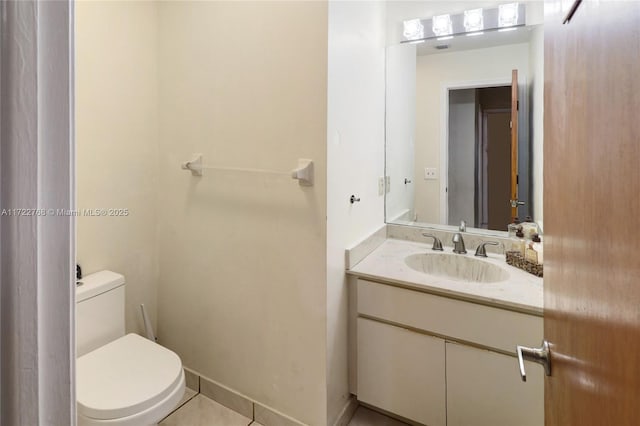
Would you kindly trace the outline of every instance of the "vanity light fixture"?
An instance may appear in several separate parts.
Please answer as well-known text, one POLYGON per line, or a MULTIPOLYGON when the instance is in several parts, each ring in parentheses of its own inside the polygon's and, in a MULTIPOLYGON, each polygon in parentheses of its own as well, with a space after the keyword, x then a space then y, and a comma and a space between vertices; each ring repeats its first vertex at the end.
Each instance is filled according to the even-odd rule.
POLYGON ((438 36, 437 41, 442 41, 449 40, 454 38, 454 36, 447 36, 443 37, 439 37, 438 36))
POLYGON ((468 10, 458 14, 443 14, 424 19, 414 19, 405 21, 401 38, 401 43, 413 43, 419 40, 431 40, 436 39, 440 41, 461 35, 468 35, 475 36, 492 31, 509 31, 526 24, 526 4, 513 2, 490 8, 477 8, 468 10))
POLYGON ((484 29, 483 10, 482 8, 476 9, 468 10, 464 12, 464 19, 463 24, 466 31, 472 33, 476 33, 484 29))
POLYGON ((485 33, 481 31, 479 32, 467 33, 466 36, 477 36, 482 35, 485 33))
POLYGON ((403 24, 404 29, 403 34, 404 37, 409 40, 419 40, 424 38, 424 27, 419 19, 414 19, 412 20, 404 21, 403 24))
POLYGON ((434 34, 438 37, 448 36, 453 33, 453 29, 451 17, 448 13, 444 15, 437 15, 432 18, 432 30, 434 34))
POLYGON ((518 24, 518 17, 519 3, 511 3, 499 5, 498 12, 498 27, 502 28, 507 27, 512 27, 518 24))

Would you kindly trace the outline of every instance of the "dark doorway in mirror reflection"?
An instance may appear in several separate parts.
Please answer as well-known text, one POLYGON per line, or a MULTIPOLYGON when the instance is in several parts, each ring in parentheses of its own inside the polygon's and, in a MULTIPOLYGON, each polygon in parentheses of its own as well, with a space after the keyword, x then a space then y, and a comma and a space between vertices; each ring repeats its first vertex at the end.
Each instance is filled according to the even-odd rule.
POLYGON ((511 207, 509 203, 511 196, 511 136, 511 119, 512 95, 511 86, 449 90, 448 186, 447 190, 448 208, 448 224, 459 224, 461 219, 477 228, 496 230, 507 230, 507 224, 511 222, 511 207))

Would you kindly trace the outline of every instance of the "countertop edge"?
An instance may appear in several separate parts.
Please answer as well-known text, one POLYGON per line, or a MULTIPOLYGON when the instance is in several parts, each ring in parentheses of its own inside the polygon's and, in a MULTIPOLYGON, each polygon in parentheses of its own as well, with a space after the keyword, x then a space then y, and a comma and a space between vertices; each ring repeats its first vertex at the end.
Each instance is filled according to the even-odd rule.
POLYGON ((370 274, 349 270, 345 270, 346 274, 354 277, 366 279, 380 283, 406 289, 473 303, 529 315, 544 317, 544 308, 542 308, 505 301, 451 290, 446 290, 440 287, 434 287, 424 284, 418 284, 370 274))

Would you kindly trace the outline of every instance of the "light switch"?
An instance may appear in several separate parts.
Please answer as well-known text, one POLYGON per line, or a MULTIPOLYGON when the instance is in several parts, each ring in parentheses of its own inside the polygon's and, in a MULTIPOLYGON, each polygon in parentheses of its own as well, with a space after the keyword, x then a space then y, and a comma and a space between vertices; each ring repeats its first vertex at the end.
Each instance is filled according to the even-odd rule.
POLYGON ((389 193, 391 189, 390 178, 390 176, 385 176, 385 185, 386 193, 389 193))
POLYGON ((435 168, 425 168, 424 171, 424 179, 427 180, 437 180, 437 169, 435 168))
POLYGON ((378 192, 379 196, 380 196, 384 195, 385 191, 385 178, 383 177, 379 177, 378 182, 378 192))

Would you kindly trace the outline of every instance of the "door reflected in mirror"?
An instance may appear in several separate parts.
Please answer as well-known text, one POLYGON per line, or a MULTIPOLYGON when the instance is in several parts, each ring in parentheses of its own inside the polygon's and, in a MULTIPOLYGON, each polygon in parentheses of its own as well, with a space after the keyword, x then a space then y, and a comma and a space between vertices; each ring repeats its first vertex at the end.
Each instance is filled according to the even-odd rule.
POLYGON ((445 41, 429 40, 423 43, 394 45, 387 48, 386 125, 386 174, 391 182, 386 194, 386 222, 391 223, 443 227, 458 226, 463 219, 470 230, 505 231, 514 217, 532 216, 536 222, 542 222, 542 175, 543 39, 541 26, 526 26, 507 33, 490 33, 485 41, 479 35, 471 44, 467 36, 459 46, 456 37, 445 41))
POLYGON ((512 210, 510 201, 512 197, 512 188, 517 188, 517 182, 512 182, 512 176, 518 175, 518 165, 512 152, 512 142, 517 142, 517 130, 513 122, 511 106, 512 102, 512 86, 498 86, 485 88, 453 89, 448 91, 448 137, 446 149, 448 161, 443 163, 443 172, 446 198, 444 206, 447 210, 447 224, 454 225, 463 220, 473 227, 496 230, 506 230, 506 224, 512 221, 512 210))

